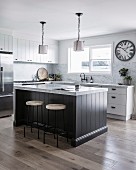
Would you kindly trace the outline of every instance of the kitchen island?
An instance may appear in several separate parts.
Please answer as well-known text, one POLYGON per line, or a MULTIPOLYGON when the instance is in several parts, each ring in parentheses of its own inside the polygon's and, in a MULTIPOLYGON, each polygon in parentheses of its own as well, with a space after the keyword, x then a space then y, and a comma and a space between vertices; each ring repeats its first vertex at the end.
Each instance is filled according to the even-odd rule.
MULTIPOLYGON (((44 101, 44 121, 43 119, 39 110, 38 115, 39 113, 39 121, 46 123, 47 119, 47 115, 46 104, 55 103, 62 104, 66 104, 65 117, 65 121, 66 125, 65 130, 69 131, 69 136, 71 139, 71 146, 77 146, 85 142, 89 141, 89 140, 106 132, 108 128, 106 124, 107 100, 107 93, 108 89, 106 88, 83 87, 80 87, 79 90, 75 90, 75 87, 73 86, 53 84, 40 84, 38 85, 20 85, 14 86, 14 125, 19 126, 25 123, 26 119, 27 110, 25 105, 26 101, 31 100, 40 100, 44 101)), ((63 128, 63 117, 60 112, 57 122, 58 121, 59 128, 63 128)), ((50 124, 53 125, 54 123, 54 116, 53 111, 50 115, 50 124)))

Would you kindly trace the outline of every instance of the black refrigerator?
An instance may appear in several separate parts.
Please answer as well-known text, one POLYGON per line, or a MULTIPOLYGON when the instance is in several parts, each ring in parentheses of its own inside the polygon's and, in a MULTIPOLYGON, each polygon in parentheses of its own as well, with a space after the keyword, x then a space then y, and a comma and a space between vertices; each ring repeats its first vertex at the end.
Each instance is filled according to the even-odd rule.
POLYGON ((13 114, 13 54, 10 52, 2 52, 4 51, 0 52, 0 117, 2 117, 9 116, 13 114))

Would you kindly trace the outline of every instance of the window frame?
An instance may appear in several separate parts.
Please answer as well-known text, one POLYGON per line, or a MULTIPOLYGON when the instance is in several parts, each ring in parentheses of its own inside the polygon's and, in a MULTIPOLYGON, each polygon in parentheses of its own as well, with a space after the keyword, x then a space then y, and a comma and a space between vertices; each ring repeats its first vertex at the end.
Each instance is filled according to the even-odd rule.
POLYGON ((89 46, 89 73, 91 73, 93 75, 112 75, 113 65, 113 43, 105 43, 107 44, 93 45, 89 46), (91 48, 95 48, 93 47, 98 48, 104 46, 104 47, 110 45, 111 47, 111 71, 110 72, 104 71, 100 72, 102 71, 91 71, 91 59, 92 61, 91 56, 91 48))
MULTIPOLYGON (((113 48, 113 43, 107 43, 103 44, 91 45, 89 46, 90 45, 86 46, 85 47, 85 48, 89 48, 89 72, 83 72, 87 75, 91 75, 89 74, 94 75, 112 75, 113 73, 113 55, 114 57, 113 48), (110 72, 104 71, 91 71, 91 59, 92 61, 91 56, 91 50, 92 46, 94 49, 94 47, 97 48, 104 46, 108 45, 106 46, 110 45, 111 47, 111 70, 110 72)), ((71 49, 73 48, 68 48, 68 65, 67 69, 68 67, 67 73, 70 74, 80 74, 80 72, 70 72, 71 68, 71 49)))

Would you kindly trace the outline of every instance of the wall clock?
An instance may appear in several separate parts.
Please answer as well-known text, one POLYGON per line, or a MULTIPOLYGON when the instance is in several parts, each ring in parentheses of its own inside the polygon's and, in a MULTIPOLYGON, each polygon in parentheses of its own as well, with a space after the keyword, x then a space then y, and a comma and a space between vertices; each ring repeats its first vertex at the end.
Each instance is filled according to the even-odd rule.
POLYGON ((133 44, 134 43, 128 40, 123 40, 119 42, 116 46, 115 50, 115 54, 118 59, 122 61, 127 61, 131 59, 132 59, 135 54, 135 45, 133 44))

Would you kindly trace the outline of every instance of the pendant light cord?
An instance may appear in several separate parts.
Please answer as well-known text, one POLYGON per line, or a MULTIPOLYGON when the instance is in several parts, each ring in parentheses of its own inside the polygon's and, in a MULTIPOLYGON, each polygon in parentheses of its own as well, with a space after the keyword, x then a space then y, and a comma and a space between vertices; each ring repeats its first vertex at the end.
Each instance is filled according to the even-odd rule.
POLYGON ((78 42, 80 39, 80 16, 78 16, 78 42))
POLYGON ((44 43, 44 23, 42 23, 42 46, 44 43))

